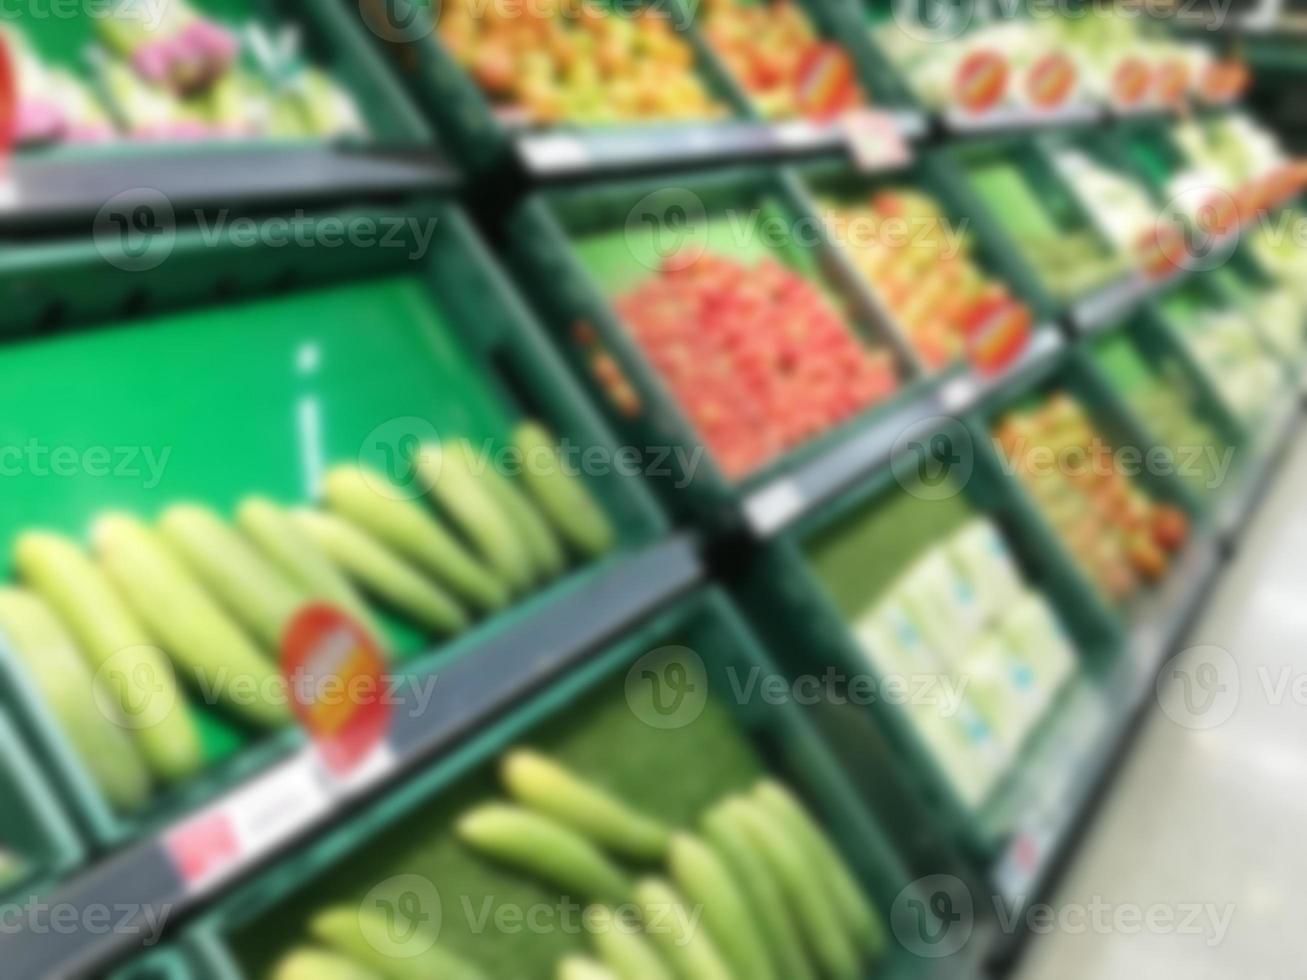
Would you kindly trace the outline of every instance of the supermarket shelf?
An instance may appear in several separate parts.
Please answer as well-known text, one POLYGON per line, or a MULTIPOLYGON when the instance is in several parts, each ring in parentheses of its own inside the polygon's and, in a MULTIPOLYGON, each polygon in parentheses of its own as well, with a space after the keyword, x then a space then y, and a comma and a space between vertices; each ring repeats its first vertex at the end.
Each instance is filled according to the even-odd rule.
MULTIPOLYGON (((995 897, 1010 903, 1030 903, 1047 893, 1085 826, 1127 747, 1163 664, 1183 639, 1196 610, 1215 582, 1221 564, 1215 539, 1197 539, 1180 556, 1164 584, 1135 611, 1130 632, 1129 654, 1093 693, 1075 691, 1061 709, 1072 714, 1029 762, 1024 778, 1035 802, 988 875, 995 897)), ((996 962, 1008 962, 1025 935, 1019 932, 1001 937, 991 955, 996 962)))
POLYGON ((1264 444, 1264 448, 1240 486, 1230 496, 1219 509, 1215 519, 1218 536, 1225 547, 1232 550, 1236 547, 1245 527, 1268 490, 1275 473, 1283 458, 1286 445, 1298 429, 1302 417, 1301 391, 1299 385, 1295 385, 1272 413, 1266 430, 1269 434, 1264 444))
POLYGON ((12 159, 0 191, 0 228, 77 222, 94 218, 108 202, 118 199, 124 207, 130 205, 132 196, 147 192, 164 194, 174 209, 189 208, 210 210, 234 205, 284 208, 292 204, 361 197, 392 197, 455 187, 457 175, 438 153, 428 150, 387 151, 321 144, 265 145, 176 146, 149 153, 138 147, 74 158, 21 153, 12 159))
MULTIPOLYGON (((651 168, 686 168, 731 162, 778 160, 849 149, 852 137, 840 122, 818 123, 801 121, 775 123, 742 121, 681 124, 612 131, 525 133, 515 137, 515 148, 521 164, 532 177, 542 181, 615 174, 651 168)), ((893 111, 899 134, 909 141, 927 134, 927 119, 916 111, 893 111)))
MULTIPOLYGON (((170 923, 301 840, 339 819, 361 800, 385 788, 395 776, 458 741, 627 628, 698 584, 703 576, 696 538, 681 534, 627 558, 560 601, 543 604, 485 642, 461 650, 458 657, 440 667, 434 692, 422 712, 405 711, 402 703, 394 709, 396 721, 388 741, 351 780, 339 781, 325 772, 314 749, 306 748, 253 778, 199 812, 91 868, 42 901, 45 905, 73 910, 137 908, 139 915, 170 923)), ((8 975, 49 979, 98 974, 105 965, 139 945, 140 936, 128 929, 59 931, 31 929, 0 931, 0 957, 8 975)))
POLYGON ((841 441, 752 494, 744 503, 745 520, 750 530, 760 538, 769 538, 839 494, 847 487, 889 464, 902 433, 915 425, 935 418, 948 420, 966 413, 991 393, 1015 382, 1056 356, 1066 345, 1057 331, 1050 326, 1037 329, 1021 355, 1005 371, 987 377, 969 369, 922 391, 891 409, 870 426, 841 441))
POLYGON ((946 133, 957 136, 996 134, 1090 125, 1104 119, 1104 109, 1094 104, 1077 104, 1054 110, 1041 110, 1029 107, 1012 107, 996 109, 982 114, 969 113, 957 108, 948 109, 941 116, 941 125, 946 133))
POLYGON ((1141 274, 1136 272, 1121 278, 1073 304, 1069 314, 1073 327, 1080 333, 1091 333, 1111 325, 1127 313, 1153 291, 1154 285, 1141 274))

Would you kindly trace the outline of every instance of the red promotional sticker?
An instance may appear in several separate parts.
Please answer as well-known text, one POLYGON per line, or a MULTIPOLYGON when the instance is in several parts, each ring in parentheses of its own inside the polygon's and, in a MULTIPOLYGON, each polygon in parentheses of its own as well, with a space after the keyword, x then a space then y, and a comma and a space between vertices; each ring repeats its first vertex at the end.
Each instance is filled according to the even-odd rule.
POLYGON ((1151 83, 1151 73, 1146 63, 1141 58, 1131 57, 1122 60, 1113 71, 1111 88, 1113 101, 1118 107, 1127 108, 1135 106, 1146 96, 1151 83))
POLYGON ((1019 356, 1030 340, 1034 316, 1028 306, 1006 295, 994 295, 979 302, 969 314, 964 325, 968 356, 971 362, 982 375, 993 375, 1003 370, 1019 356))
POLYGON ((1199 94, 1204 101, 1214 104, 1225 104, 1240 98, 1251 82, 1251 74, 1246 64, 1238 60, 1213 61, 1207 65, 1199 80, 1198 87, 1199 94))
POLYGON ((316 744, 327 767, 338 776, 347 776, 383 742, 391 721, 385 681, 386 660, 373 637, 348 615, 327 604, 315 604, 305 607, 291 622, 282 645, 282 670, 288 682, 295 714, 316 744))
POLYGON ((802 114, 808 118, 821 121, 830 119, 855 106, 860 101, 857 81, 852 61, 840 46, 830 43, 814 45, 802 58, 795 74, 795 87, 798 105, 802 114))
POLYGON ((1182 101, 1188 90, 1191 79, 1191 73, 1188 64, 1180 59, 1170 59, 1162 64, 1157 70, 1155 81, 1155 99, 1160 105, 1175 106, 1182 101))
POLYGON ((0 165, 7 161, 14 143, 18 116, 18 102, 19 96, 13 61, 5 36, 0 31, 0 165))
POLYGON ((1078 77, 1077 70, 1071 58, 1065 52, 1052 52, 1040 58, 1030 69, 1026 77, 1026 94, 1031 105, 1044 110, 1052 110, 1064 104, 1074 92, 1078 77))
POLYGON ((982 48, 966 56, 958 67, 954 77, 955 94, 958 105, 969 112, 978 113, 990 110, 1004 98, 1007 92, 1010 70, 1008 61, 997 51, 982 48))

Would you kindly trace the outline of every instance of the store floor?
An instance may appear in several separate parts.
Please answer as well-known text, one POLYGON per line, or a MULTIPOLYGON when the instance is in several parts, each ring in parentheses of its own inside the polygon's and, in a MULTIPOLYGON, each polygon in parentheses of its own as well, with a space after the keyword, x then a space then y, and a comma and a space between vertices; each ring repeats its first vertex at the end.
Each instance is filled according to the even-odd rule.
POLYGON ((1051 901, 1016 975, 1021 980, 1122 980, 1142 977, 1193 980, 1283 980, 1304 975, 1303 874, 1307 864, 1307 489, 1307 438, 1298 439, 1252 525, 1237 559, 1219 581, 1206 613, 1192 631, 1185 651, 1164 670, 1157 700, 1051 901))

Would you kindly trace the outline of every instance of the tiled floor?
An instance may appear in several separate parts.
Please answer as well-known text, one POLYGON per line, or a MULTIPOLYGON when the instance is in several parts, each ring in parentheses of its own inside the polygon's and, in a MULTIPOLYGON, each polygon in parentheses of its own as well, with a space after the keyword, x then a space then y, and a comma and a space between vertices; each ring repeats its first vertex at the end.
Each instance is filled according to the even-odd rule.
POLYGON ((1299 439, 1251 528, 1235 564, 1227 569, 1185 652, 1164 670, 1157 701, 1052 901, 1053 928, 1032 939, 1017 975, 1021 980, 1235 980, 1284 980, 1307 977, 1307 895, 1303 894, 1307 865, 1307 439, 1299 439))

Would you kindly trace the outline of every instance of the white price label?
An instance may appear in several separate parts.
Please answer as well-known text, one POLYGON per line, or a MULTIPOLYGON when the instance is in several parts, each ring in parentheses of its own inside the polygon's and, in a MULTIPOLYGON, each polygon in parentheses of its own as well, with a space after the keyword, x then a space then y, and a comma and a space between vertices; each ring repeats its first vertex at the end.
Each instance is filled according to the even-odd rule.
POLYGON ((590 154, 585 143, 577 137, 565 134, 527 135, 520 139, 518 145, 529 169, 541 173, 549 173, 584 168, 590 164, 590 154))
POLYGON ((841 119, 844 135, 857 168, 866 171, 875 171, 904 166, 911 161, 911 151, 894 115, 883 111, 866 109, 846 113, 841 119))
POLYGON ((796 485, 790 480, 781 480, 755 494, 746 501, 745 509, 748 520, 755 533, 766 535, 773 533, 788 523, 803 510, 803 498, 796 485))
POLYGON ((965 374, 957 377, 946 383, 940 390, 940 402, 945 411, 951 413, 960 411, 970 406, 976 401, 979 394, 980 386, 978 381, 973 375, 965 374))

